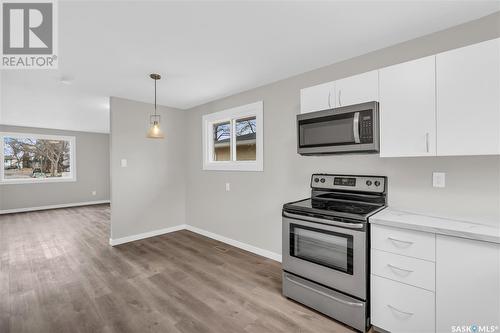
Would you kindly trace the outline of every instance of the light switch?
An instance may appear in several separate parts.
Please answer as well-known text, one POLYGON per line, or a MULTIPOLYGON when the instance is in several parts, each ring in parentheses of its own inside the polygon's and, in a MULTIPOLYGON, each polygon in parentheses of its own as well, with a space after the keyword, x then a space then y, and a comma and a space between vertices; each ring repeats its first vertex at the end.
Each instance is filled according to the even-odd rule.
POLYGON ((127 159, 121 159, 121 167, 123 168, 128 166, 128 162, 127 159))
POLYGON ((434 172, 433 175, 433 187, 438 188, 444 188, 445 186, 445 180, 446 174, 443 172, 434 172))
POLYGON ((228 193, 230 190, 230 183, 225 183, 225 189, 228 193))

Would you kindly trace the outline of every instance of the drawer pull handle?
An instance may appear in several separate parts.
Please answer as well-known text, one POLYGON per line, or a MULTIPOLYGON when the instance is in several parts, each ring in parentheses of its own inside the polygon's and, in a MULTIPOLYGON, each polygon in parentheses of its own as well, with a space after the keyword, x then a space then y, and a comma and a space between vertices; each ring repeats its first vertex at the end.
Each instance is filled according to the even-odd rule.
POLYGON ((392 310, 405 315, 407 316, 411 316, 415 314, 411 312, 409 312, 403 311, 396 308, 388 304, 387 307, 391 309, 392 310))
POLYGON ((414 270, 410 270, 398 267, 391 264, 387 264, 388 267, 394 270, 405 272, 407 274, 414 272, 412 271, 414 270))
POLYGON ((408 246, 412 245, 415 242, 409 241, 408 241, 397 239, 392 237, 388 237, 388 239, 395 243, 402 243, 407 245, 408 246))

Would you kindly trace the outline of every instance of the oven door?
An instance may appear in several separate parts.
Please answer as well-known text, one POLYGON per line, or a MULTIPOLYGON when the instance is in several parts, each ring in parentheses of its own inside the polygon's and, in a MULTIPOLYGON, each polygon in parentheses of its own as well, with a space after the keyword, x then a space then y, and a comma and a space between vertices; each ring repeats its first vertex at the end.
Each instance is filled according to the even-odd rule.
POLYGON ((362 299, 366 301, 367 277, 367 254, 366 223, 344 223, 284 212, 283 217, 283 266, 284 270, 315 282, 362 299))
POLYGON ((297 115, 297 123, 298 137, 297 144, 298 153, 303 154, 322 154, 367 151, 378 151, 378 104, 375 102, 371 102, 329 110, 297 115))

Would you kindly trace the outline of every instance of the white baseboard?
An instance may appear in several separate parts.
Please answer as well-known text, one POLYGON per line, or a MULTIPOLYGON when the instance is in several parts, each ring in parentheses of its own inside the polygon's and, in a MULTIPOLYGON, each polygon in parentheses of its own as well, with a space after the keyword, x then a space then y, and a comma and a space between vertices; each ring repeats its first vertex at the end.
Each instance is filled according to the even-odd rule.
POLYGON ((12 209, 0 210, 0 215, 7 214, 26 212, 44 210, 46 210, 64 208, 83 206, 91 205, 104 204, 110 203, 110 200, 102 200, 98 201, 93 201, 73 203, 64 204, 52 205, 33 207, 20 208, 12 209))
POLYGON ((282 260, 282 255, 263 249, 232 239, 198 228, 190 225, 186 225, 186 229, 193 232, 222 242, 236 247, 256 254, 276 261, 281 262, 282 260))
POLYGON ((110 238, 109 242, 111 246, 122 244, 139 240, 165 234, 181 230, 186 229, 186 224, 181 224, 183 225, 179 225, 167 228, 160 229, 147 232, 129 236, 124 237, 115 239, 110 238))
POLYGON ((186 224, 182 224, 176 226, 147 232, 115 239, 110 239, 109 242, 111 246, 113 246, 143 239, 161 235, 185 229, 193 232, 216 240, 259 255, 279 262, 282 262, 282 255, 266 250, 232 239, 186 224))

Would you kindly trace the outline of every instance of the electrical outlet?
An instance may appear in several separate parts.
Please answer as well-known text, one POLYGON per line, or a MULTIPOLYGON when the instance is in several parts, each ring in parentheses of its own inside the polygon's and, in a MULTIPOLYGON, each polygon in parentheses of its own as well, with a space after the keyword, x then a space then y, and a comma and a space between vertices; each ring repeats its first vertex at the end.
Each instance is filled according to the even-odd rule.
POLYGON ((433 187, 438 188, 443 188, 445 187, 445 183, 446 173, 442 172, 433 172, 433 187))
POLYGON ((225 189, 228 193, 230 190, 230 183, 225 183, 225 189))
POLYGON ((91 192, 92 196, 96 196, 97 192, 95 191, 93 191, 91 192))
POLYGON ((127 159, 121 159, 121 167, 123 168, 128 166, 128 162, 127 159))

